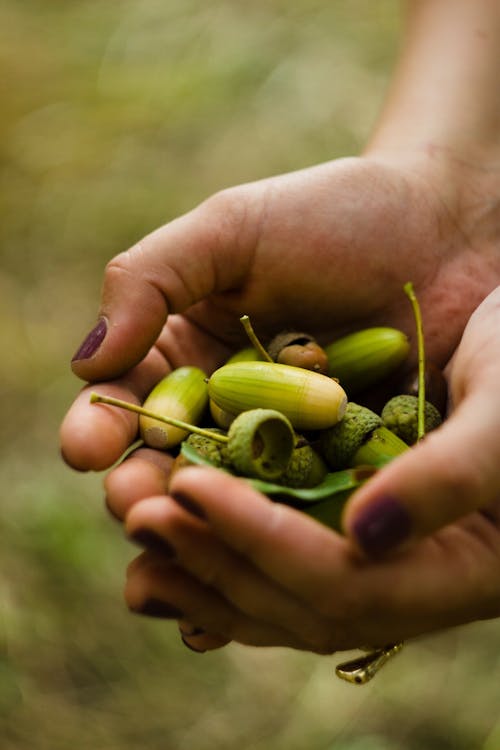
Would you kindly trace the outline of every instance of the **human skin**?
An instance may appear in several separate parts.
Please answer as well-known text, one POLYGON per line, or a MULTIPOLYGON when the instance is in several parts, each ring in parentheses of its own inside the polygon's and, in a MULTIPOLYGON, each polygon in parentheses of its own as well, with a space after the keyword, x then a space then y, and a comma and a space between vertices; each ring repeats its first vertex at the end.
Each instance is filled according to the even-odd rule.
MULTIPOLYGON (((110 262, 106 270, 100 314, 105 321, 72 362, 75 373, 101 392, 138 402, 168 370, 189 362, 212 372, 242 340, 238 317, 245 312, 262 335, 295 325, 326 342, 341 332, 379 324, 396 326, 413 336, 414 325, 402 285, 411 279, 423 310, 427 357, 447 370, 451 396, 450 415, 444 426, 375 476, 347 503, 343 537, 293 510, 274 504, 236 478, 201 468, 179 471, 167 493, 169 456, 141 449, 106 477, 107 502, 112 513, 126 524, 127 532, 148 549, 129 567, 125 599, 132 610, 161 614, 146 603, 163 602, 163 616, 179 618, 187 643, 201 650, 235 640, 256 645, 284 645, 324 652, 370 643, 376 644, 499 614, 497 515, 500 405, 496 390, 500 366, 498 337, 500 266, 499 147, 500 97, 496 80, 500 46, 500 9, 491 0, 422 0, 409 4, 408 28, 400 63, 381 121, 362 157, 337 160, 319 166, 223 191, 155 232, 110 262), (186 500, 203 510, 204 519, 186 510, 186 500), (206 632, 189 636, 195 626, 206 632)), ((112 465, 136 436, 137 417, 111 407, 88 404, 89 387, 82 389, 61 428, 62 452, 70 466, 82 470, 103 470, 112 465)))

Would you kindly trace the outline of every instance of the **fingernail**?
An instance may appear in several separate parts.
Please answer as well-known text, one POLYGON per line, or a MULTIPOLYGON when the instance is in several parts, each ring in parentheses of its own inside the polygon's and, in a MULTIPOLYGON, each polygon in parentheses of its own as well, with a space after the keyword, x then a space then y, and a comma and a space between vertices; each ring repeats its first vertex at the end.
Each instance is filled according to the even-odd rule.
POLYGON ((173 500, 186 511, 201 519, 207 518, 206 517, 204 510, 194 501, 189 497, 182 493, 175 492, 170 495, 173 500))
POLYGON ((172 619, 179 619, 183 617, 183 613, 179 609, 168 603, 154 598, 146 600, 139 608, 132 610, 136 613, 152 617, 172 619))
POLYGON ((181 639, 184 645, 189 649, 194 652, 199 653, 205 653, 206 649, 200 649, 196 648, 193 646, 181 635, 181 639))
POLYGON ((72 362, 89 358, 94 355, 102 343, 107 333, 107 320, 102 316, 95 327, 87 336, 72 359, 72 362))
POLYGON ((359 514, 352 525, 352 530, 362 549, 370 556, 375 557, 380 556, 396 547, 403 542, 410 536, 412 528, 411 519, 405 507, 396 499, 390 496, 385 496, 372 503, 359 514))
POLYGON ((175 557, 175 551, 171 544, 154 532, 149 529, 140 528, 129 534, 128 538, 133 542, 144 548, 160 553, 165 557, 171 558, 175 557))

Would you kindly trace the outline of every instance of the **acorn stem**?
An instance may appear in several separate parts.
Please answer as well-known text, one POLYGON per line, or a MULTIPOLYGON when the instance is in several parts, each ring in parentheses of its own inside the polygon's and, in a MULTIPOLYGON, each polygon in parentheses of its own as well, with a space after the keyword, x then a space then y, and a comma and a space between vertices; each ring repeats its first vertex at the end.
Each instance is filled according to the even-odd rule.
POLYGON ((140 406, 120 399, 91 392, 90 399, 90 403, 101 403, 119 407, 138 414, 149 417, 172 426, 216 440, 219 442, 228 443, 228 437, 224 435, 202 428, 190 424, 175 418, 162 415, 140 406))
POLYGON ((271 362, 275 361, 271 357, 258 338, 254 331, 248 315, 244 315, 240 317, 240 322, 241 322, 248 337, 253 346, 254 346, 265 361, 271 362))
POLYGON ((417 419, 417 431, 418 435, 417 440, 423 439, 425 432, 425 350, 423 328, 420 306, 417 298, 415 294, 412 282, 407 282, 404 286, 404 290, 411 303, 415 319, 417 335, 418 357, 418 396, 417 419))

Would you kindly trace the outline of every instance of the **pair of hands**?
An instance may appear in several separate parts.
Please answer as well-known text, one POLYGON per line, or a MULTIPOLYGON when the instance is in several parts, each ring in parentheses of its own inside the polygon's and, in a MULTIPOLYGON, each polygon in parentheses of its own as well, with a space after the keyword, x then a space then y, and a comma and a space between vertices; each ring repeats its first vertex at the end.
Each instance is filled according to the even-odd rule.
MULTIPOLYGON (((224 191, 143 239, 108 265, 104 281, 100 321, 80 348, 72 364, 75 373, 101 392, 139 403, 169 369, 192 363, 211 373, 243 340, 238 316, 247 312, 260 335, 293 326, 327 342, 343 332, 374 325, 393 325, 413 336, 413 317, 402 286, 412 280, 423 311, 427 357, 447 371, 451 413, 443 426, 371 479, 350 499, 344 514, 344 535, 337 534, 297 511, 271 502, 242 480, 215 470, 195 467, 179 471, 166 490, 172 459, 166 454, 141 447, 109 474, 105 482, 108 508, 144 550, 128 568, 125 598, 132 611, 178 620, 185 643, 200 652, 234 640, 246 644, 287 646, 321 653, 400 640, 433 630, 500 614, 500 389, 500 259, 498 255, 498 210, 488 170, 460 163, 446 155, 421 154, 394 159, 375 156, 343 160, 224 191)), ((111 466, 136 437, 137 417, 112 407, 89 404, 90 387, 84 388, 70 409, 61 428, 63 456, 78 470, 102 470, 111 466)))

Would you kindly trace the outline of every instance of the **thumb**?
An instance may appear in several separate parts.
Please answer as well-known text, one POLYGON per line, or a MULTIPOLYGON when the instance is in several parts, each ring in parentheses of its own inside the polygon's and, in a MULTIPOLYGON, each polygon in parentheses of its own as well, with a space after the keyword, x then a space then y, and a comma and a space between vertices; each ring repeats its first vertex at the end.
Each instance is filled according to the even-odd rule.
POLYGON ((381 556, 443 527, 470 513, 487 507, 500 497, 500 443, 498 439, 500 419, 500 398, 497 394, 498 388, 486 387, 484 383, 467 396, 449 419, 440 427, 370 480, 349 502, 344 512, 343 525, 346 532, 369 557, 381 556))
POLYGON ((170 313, 181 312, 211 294, 233 288, 244 279, 252 248, 244 246, 244 238, 239 235, 245 208, 245 190, 235 188, 214 195, 192 211, 151 233, 129 250, 118 255, 109 262, 105 271, 98 322, 79 347, 72 361, 73 372, 84 380, 91 381, 113 378, 128 370, 144 358, 157 339, 170 313))

